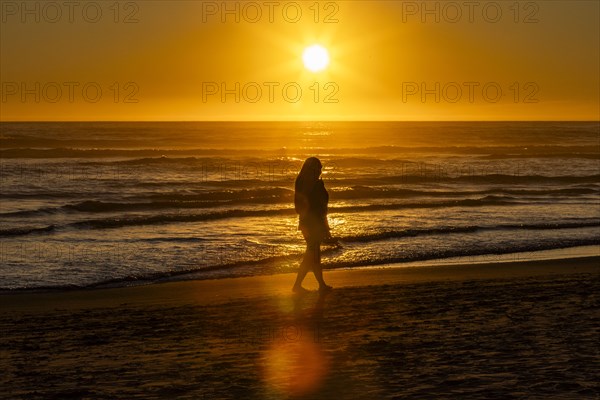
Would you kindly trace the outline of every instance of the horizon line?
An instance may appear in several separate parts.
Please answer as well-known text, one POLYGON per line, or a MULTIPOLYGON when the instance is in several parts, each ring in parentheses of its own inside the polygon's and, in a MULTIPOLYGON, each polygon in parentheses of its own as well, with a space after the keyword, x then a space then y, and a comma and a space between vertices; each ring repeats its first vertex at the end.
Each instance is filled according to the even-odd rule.
POLYGON ((365 120, 360 119, 356 120, 0 120, 0 123, 83 123, 135 123, 137 122, 142 123, 146 122, 157 123, 170 123, 174 122, 189 123, 268 123, 295 122, 299 123, 314 122, 325 122, 329 123, 350 122, 358 123, 366 122, 370 123, 377 122, 442 122, 446 123, 483 122, 596 122, 600 123, 600 119, 577 119, 571 120, 567 119, 555 120, 365 120))

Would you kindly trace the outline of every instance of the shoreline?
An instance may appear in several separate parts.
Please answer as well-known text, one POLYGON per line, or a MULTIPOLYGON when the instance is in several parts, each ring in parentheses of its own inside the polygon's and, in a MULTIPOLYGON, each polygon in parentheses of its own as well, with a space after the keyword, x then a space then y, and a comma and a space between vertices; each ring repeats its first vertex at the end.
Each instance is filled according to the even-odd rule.
MULTIPOLYGON (((570 247, 508 253, 459 256, 413 261, 408 261, 374 264, 358 264, 354 266, 346 267, 329 268, 325 267, 324 272, 358 270, 377 270, 391 268, 403 268, 443 267, 459 265, 478 265, 545 260, 554 260, 598 256, 600 257, 600 245, 585 245, 570 247)), ((128 279, 96 283, 88 286, 46 286, 27 288, 0 289, 0 296, 54 293, 64 293, 110 289, 123 289, 169 283, 201 281, 217 281, 222 279, 245 278, 286 274, 293 274, 297 272, 283 273, 269 273, 257 275, 240 275, 209 277, 211 276, 197 276, 208 271, 205 270, 198 270, 181 273, 176 273, 170 276, 153 279, 148 277, 137 280, 128 279)))
MULTIPOLYGON (((240 299, 291 296, 291 289, 296 273, 272 274, 271 275, 165 282, 114 288, 75 289, 66 291, 14 292, 0 293, 0 313, 15 312, 26 310, 52 310, 77 309, 139 305, 162 305, 175 304, 210 305, 226 303, 240 299)), ((470 262, 455 264, 434 264, 415 266, 407 266, 403 264, 392 264, 375 267, 324 270, 325 280, 336 289, 342 288, 395 285, 445 281, 463 281, 522 278, 548 275, 581 274, 600 274, 600 255, 588 256, 534 260, 503 261, 479 263, 470 262)), ((317 284, 310 272, 303 284, 308 290, 316 290, 317 284)))

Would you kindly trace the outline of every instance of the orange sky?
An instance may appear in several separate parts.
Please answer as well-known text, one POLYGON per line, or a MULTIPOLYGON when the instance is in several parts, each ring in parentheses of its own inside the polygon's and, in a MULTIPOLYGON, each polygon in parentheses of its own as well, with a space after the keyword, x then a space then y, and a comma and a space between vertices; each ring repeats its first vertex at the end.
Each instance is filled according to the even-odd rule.
POLYGON ((385 1, 291 2, 224 2, 176 1, 100 2, 1 2, 0 120, 460 120, 600 120, 600 53, 600 1, 568 1, 428 2, 385 1), (328 48, 332 62, 324 72, 311 73, 302 66, 302 49, 317 42, 328 48))

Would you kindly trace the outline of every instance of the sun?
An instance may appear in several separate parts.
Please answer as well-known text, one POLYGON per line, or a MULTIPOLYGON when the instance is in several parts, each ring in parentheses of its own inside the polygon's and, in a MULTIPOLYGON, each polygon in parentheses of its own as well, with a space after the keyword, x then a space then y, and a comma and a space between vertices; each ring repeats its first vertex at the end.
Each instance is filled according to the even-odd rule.
POLYGON ((318 72, 324 70, 329 64, 329 54, 326 48, 320 45, 316 44, 308 47, 304 50, 302 57, 304 65, 307 69, 313 72, 318 72))

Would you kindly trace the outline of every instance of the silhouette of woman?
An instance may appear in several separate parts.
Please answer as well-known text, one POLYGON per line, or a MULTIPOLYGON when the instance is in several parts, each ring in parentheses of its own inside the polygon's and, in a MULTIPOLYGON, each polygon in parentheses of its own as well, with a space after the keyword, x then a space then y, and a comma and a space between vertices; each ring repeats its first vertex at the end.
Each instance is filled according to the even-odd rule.
POLYGON ((327 219, 327 208, 329 196, 320 177, 322 169, 322 165, 319 159, 314 156, 306 159, 295 181, 295 195, 294 199, 295 209, 299 216, 299 225, 297 229, 301 230, 307 245, 305 254, 300 266, 293 289, 297 293, 307 292, 301 285, 308 271, 312 270, 319 285, 319 291, 323 292, 333 288, 325 284, 322 271, 320 249, 321 242, 331 238, 330 230, 327 219))

